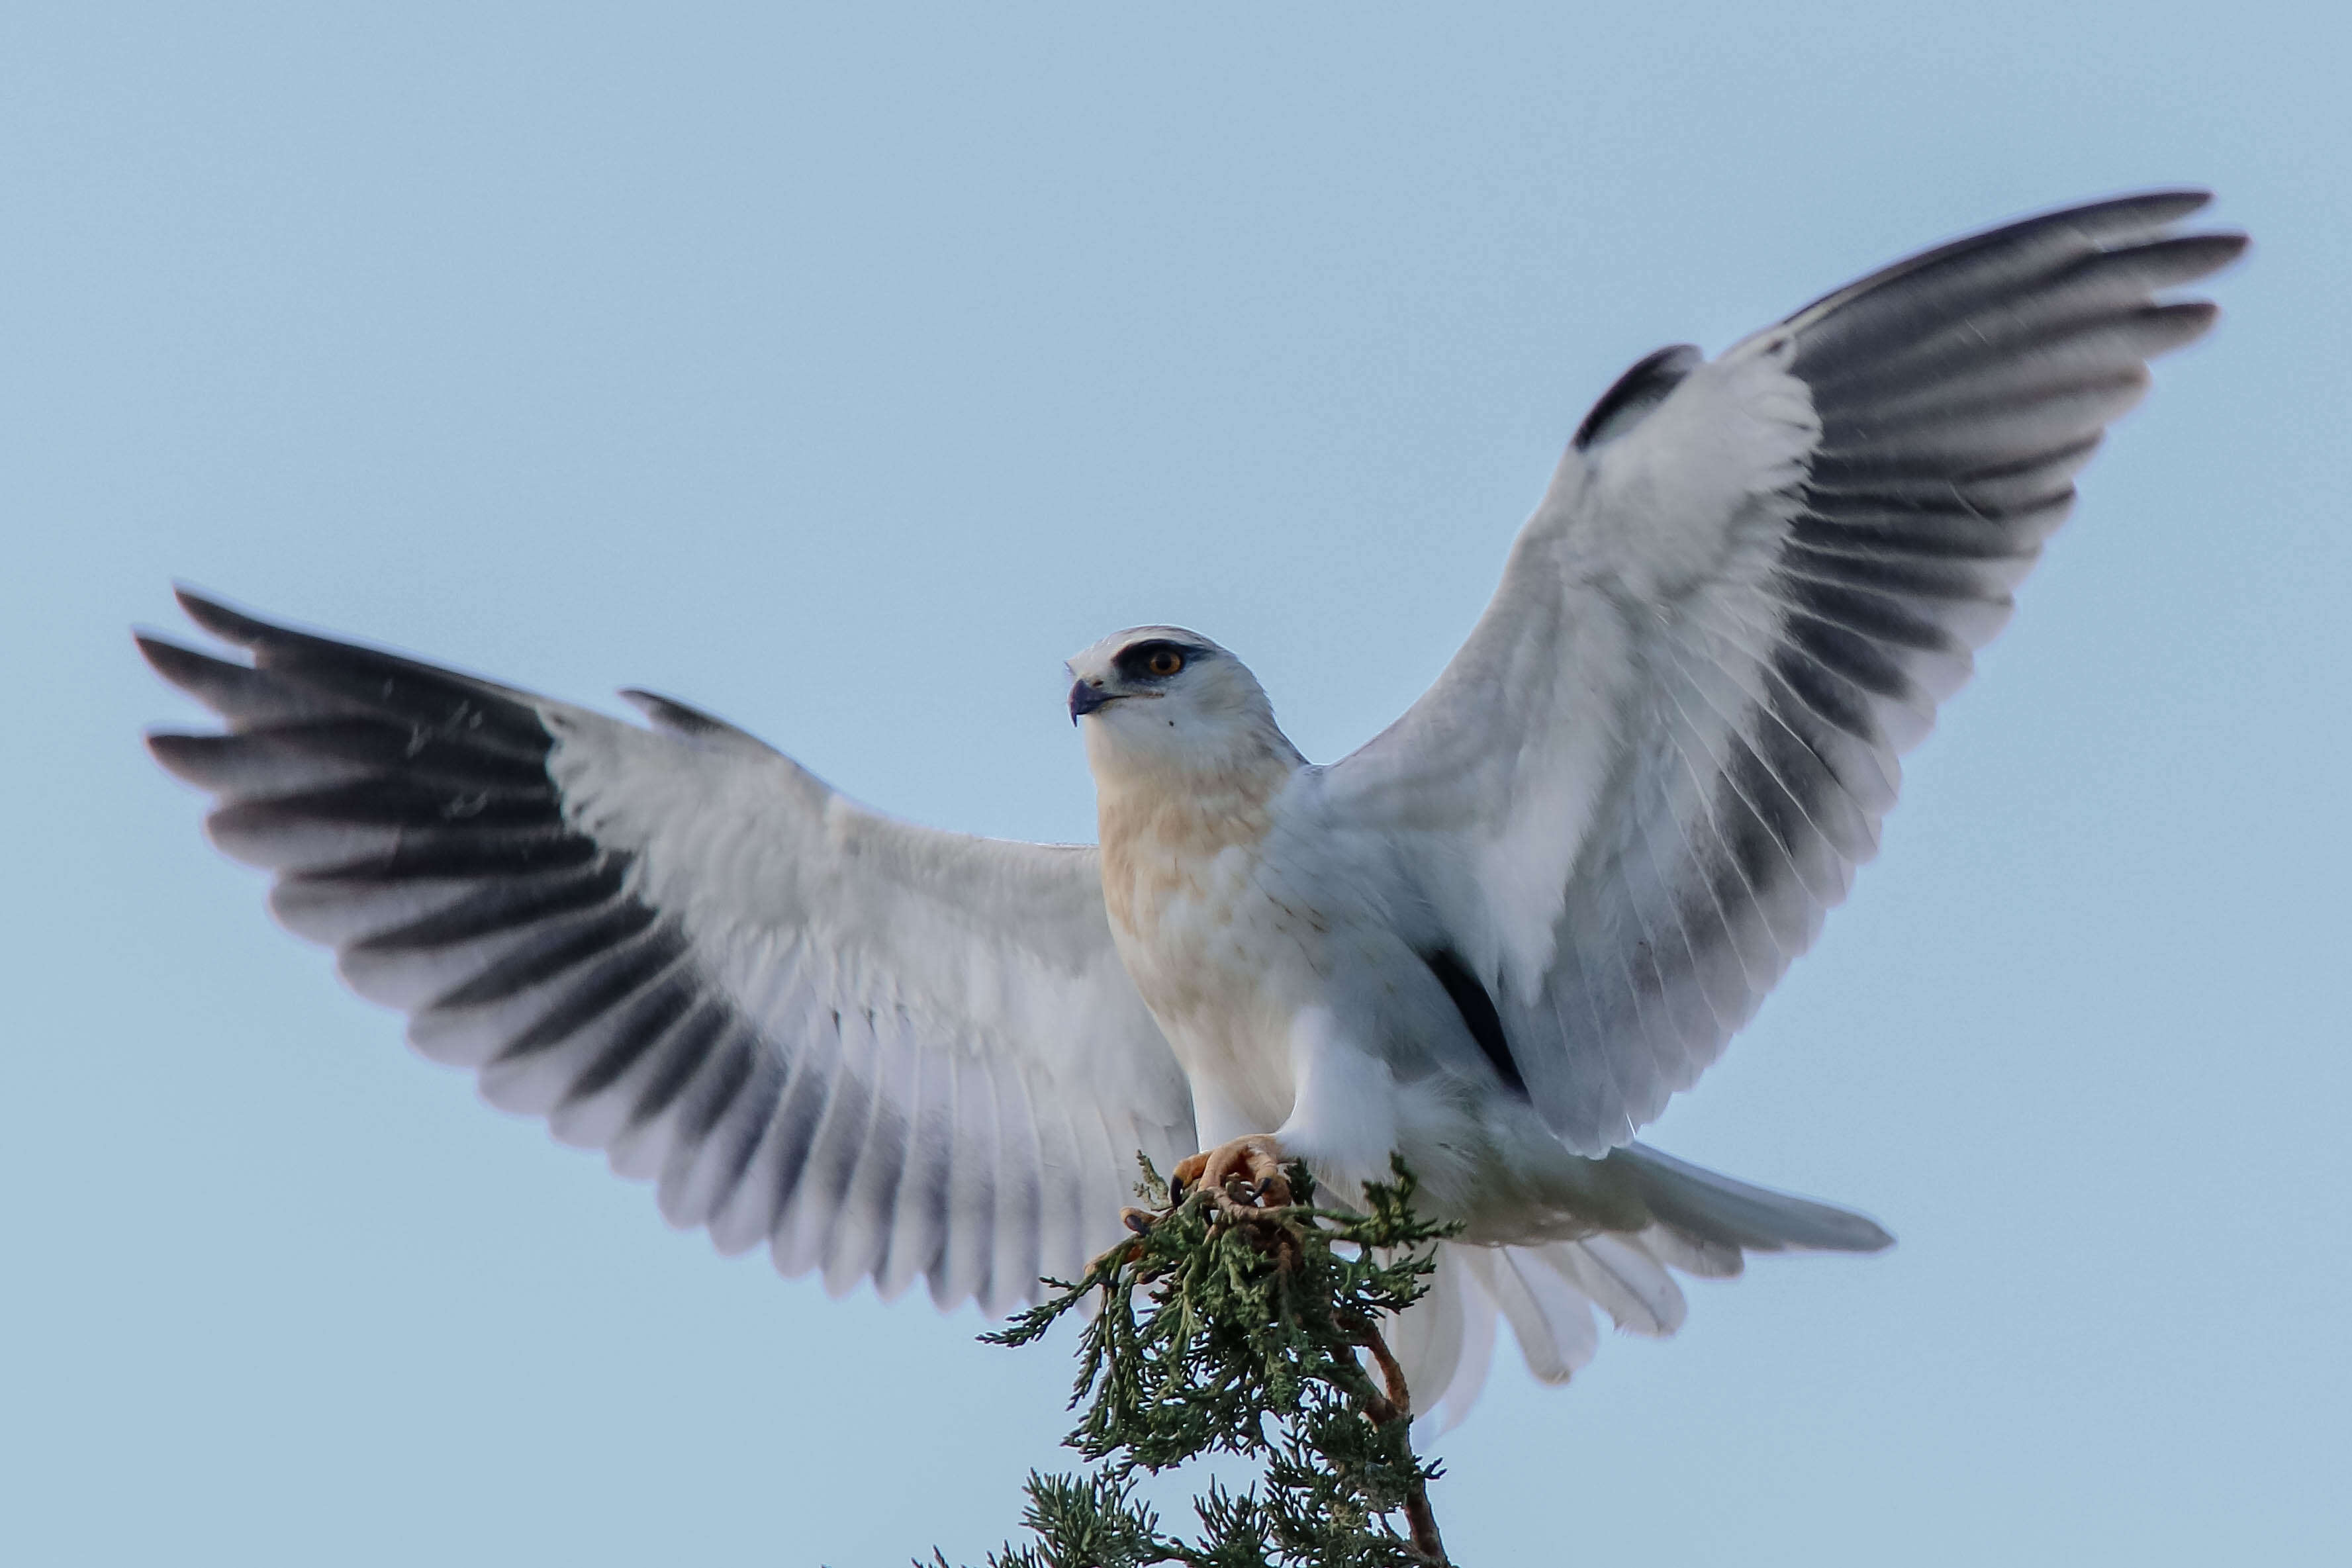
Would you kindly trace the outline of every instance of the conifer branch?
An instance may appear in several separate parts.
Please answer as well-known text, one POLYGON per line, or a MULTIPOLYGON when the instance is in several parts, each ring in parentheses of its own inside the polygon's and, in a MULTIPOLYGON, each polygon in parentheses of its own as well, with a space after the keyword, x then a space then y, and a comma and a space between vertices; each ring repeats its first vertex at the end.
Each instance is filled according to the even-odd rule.
POLYGON ((1294 1202, 1259 1208, 1244 1191, 1171 1193, 1147 1162, 1140 1194, 1151 1207, 1126 1212, 1134 1236, 1093 1260, 1081 1279, 983 1339, 1008 1346, 1034 1343, 1073 1309, 1095 1308, 1081 1332, 1073 1406, 1085 1409, 1065 1443, 1097 1467, 1087 1476, 1030 1476, 1024 1521, 1035 1542, 990 1554, 989 1568, 1429 1568, 1447 1563, 1426 1488, 1440 1471, 1412 1452, 1410 1389, 1380 1326, 1424 1294, 1437 1241, 1454 1231, 1413 1214, 1413 1176, 1399 1163, 1391 1183, 1368 1185, 1363 1212, 1320 1208, 1304 1166, 1288 1171, 1294 1202), (1192 1542, 1173 1537, 1132 1493, 1136 1479, 1215 1452, 1243 1456, 1262 1465, 1261 1481, 1238 1494, 1213 1481, 1193 1503, 1202 1531, 1192 1542))

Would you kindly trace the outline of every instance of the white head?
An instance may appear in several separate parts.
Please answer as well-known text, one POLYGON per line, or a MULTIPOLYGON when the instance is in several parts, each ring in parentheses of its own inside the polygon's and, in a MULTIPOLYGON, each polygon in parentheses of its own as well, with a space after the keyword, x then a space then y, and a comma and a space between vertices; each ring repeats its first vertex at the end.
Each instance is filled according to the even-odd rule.
POLYGON ((1161 625, 1130 628, 1103 639, 1066 661, 1074 682, 1068 699, 1074 723, 1083 722, 1090 764, 1099 781, 1146 772, 1163 778, 1277 764, 1285 772, 1304 761, 1276 726, 1270 703, 1257 680, 1232 653, 1207 638, 1183 628, 1161 625))

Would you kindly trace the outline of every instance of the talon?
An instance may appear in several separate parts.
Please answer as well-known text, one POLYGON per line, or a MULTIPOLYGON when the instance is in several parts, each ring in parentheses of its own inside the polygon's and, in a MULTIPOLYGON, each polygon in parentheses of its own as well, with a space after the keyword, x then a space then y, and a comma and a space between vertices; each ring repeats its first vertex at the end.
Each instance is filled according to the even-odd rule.
POLYGON ((1149 1234, 1157 1218, 1148 1210, 1133 1207, 1128 1207, 1121 1209, 1119 1217, 1123 1226, 1140 1237, 1149 1234))
POLYGON ((1221 1199, 1220 1207, 1276 1207, 1288 1206, 1292 1200, 1289 1186, 1281 1170, 1283 1155, 1270 1135, 1254 1134, 1236 1139, 1179 1163, 1171 1181, 1171 1193, 1176 1181, 1202 1184, 1221 1199))

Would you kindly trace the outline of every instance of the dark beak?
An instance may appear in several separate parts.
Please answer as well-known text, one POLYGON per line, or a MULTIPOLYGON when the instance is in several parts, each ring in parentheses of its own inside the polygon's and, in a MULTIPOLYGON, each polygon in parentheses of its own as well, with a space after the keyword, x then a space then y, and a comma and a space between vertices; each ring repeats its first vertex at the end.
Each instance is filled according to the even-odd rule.
POLYGON ((1094 712, 1117 699, 1114 695, 1104 691, 1099 685, 1081 680, 1075 683, 1069 694, 1068 704, 1074 726, 1082 716, 1094 712))

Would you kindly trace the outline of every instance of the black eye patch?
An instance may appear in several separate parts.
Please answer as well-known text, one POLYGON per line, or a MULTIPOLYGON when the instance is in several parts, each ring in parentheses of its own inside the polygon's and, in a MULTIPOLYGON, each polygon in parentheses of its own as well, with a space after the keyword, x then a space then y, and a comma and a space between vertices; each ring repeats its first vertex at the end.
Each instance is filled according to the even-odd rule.
POLYGON ((1199 654, 1199 650, 1171 640, 1155 639, 1138 643, 1121 650, 1113 659, 1114 669, 1127 681, 1148 682, 1168 679, 1178 674, 1199 654))

